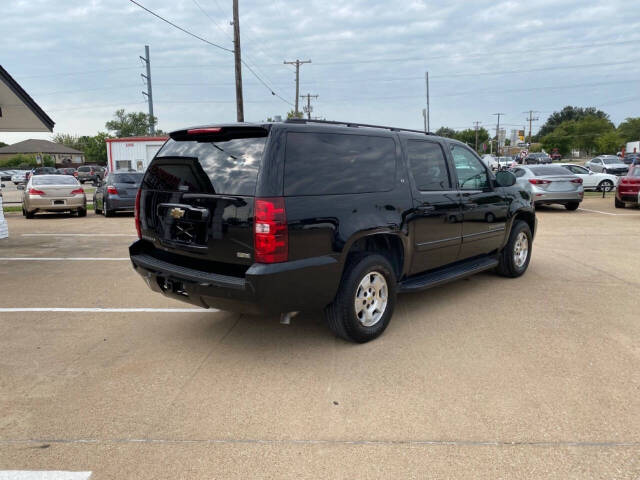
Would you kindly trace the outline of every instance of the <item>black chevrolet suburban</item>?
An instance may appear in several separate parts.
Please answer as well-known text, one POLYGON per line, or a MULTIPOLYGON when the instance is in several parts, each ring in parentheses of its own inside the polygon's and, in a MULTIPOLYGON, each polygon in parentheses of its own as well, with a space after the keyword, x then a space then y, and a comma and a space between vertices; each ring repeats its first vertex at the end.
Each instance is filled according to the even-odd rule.
POLYGON ((204 126, 173 132, 152 161, 144 177, 136 201, 136 223, 139 239, 129 248, 133 266, 154 291, 198 306, 253 313, 281 313, 286 320, 296 311, 322 309, 330 329, 344 339, 365 343, 384 332, 394 311, 397 293, 418 291, 489 269, 508 277, 522 276, 528 266, 537 222, 529 193, 515 184, 515 176, 506 170, 493 175, 473 151, 462 143, 423 132, 361 124, 296 120, 277 123, 204 126))

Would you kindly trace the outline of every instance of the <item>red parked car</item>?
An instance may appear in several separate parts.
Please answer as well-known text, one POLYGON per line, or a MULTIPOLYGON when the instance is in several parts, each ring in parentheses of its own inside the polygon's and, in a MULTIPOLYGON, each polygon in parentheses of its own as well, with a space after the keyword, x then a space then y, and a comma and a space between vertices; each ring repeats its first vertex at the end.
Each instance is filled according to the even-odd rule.
POLYGON ((629 170, 626 176, 620 177, 616 192, 615 203, 615 208, 624 208, 627 204, 633 206, 638 206, 639 202, 640 182, 640 165, 634 165, 629 170))

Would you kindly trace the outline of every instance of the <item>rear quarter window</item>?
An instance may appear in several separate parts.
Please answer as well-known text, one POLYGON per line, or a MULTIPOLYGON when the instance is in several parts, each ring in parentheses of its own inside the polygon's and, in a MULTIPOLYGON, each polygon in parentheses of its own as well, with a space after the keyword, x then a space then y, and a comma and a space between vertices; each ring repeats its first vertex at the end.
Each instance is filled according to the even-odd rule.
POLYGON ((291 132, 287 133, 284 176, 284 195, 290 196, 343 194, 388 191, 392 189, 395 181, 396 159, 396 149, 394 139, 387 137, 345 134, 303 132, 291 132))

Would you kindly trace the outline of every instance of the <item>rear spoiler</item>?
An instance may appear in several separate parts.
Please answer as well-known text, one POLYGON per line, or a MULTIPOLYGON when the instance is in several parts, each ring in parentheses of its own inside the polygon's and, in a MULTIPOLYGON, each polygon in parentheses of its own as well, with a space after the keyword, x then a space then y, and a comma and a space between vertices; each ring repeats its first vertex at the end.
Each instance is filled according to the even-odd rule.
POLYGON ((204 126, 175 131, 170 133, 170 138, 176 141, 190 141, 207 142, 226 141, 238 138, 248 138, 265 137, 269 134, 270 125, 223 125, 219 126, 204 126))

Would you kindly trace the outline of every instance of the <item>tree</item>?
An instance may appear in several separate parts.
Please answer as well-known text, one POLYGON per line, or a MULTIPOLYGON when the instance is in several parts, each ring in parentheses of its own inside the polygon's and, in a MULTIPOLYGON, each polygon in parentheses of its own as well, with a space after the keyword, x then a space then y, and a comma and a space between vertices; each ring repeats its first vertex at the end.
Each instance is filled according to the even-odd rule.
POLYGON ((293 110, 292 110, 287 113, 287 119, 291 119, 296 118, 300 119, 303 118, 303 113, 301 112, 297 112, 297 113, 293 110))
POLYGON ((107 161, 107 153, 106 138, 112 138, 112 136, 105 132, 99 132, 98 134, 92 137, 88 137, 89 139, 84 150, 86 162, 89 163, 102 165, 106 165, 107 161))
POLYGON ((555 147, 564 156, 568 155, 571 151, 576 132, 575 121, 566 121, 559 125, 550 133, 542 137, 541 140, 542 147, 547 151, 552 151, 555 147))
POLYGON ((614 130, 612 130, 603 134, 596 139, 597 153, 602 154, 616 154, 620 149, 624 142, 620 134, 614 130))
POLYGON ((1 141, 0 142, 0 148, 6 146, 7 146, 9 145, 1 141))
POLYGON ((589 153, 593 153, 597 148, 597 142, 599 137, 609 132, 614 131, 614 125, 607 119, 594 116, 588 116, 576 122, 576 133, 573 145, 582 151, 589 153))
POLYGON ((77 150, 82 150, 82 143, 81 138, 77 135, 62 133, 57 133, 52 137, 52 141, 56 143, 62 144, 68 147, 73 148, 77 150))
POLYGON ((442 137, 451 138, 455 138, 456 134, 455 130, 451 128, 442 126, 434 133, 437 135, 442 137))
POLYGON ((621 138, 624 143, 634 141, 640 140, 640 117, 636 117, 634 118, 628 118, 618 126, 617 132, 621 138))
MULTIPOLYGON (((146 136, 150 130, 150 116, 143 112, 133 112, 125 113, 125 109, 119 109, 114 114, 114 119, 106 122, 105 126, 107 130, 114 132, 116 137, 146 136)), ((154 124, 157 124, 157 118, 154 116, 154 124)))
MULTIPOLYGON (((458 132, 454 132, 454 138, 475 148, 476 130, 470 128, 458 132)), ((478 134, 478 148, 481 149, 481 145, 489 140, 489 132, 484 128, 479 128, 477 132, 478 134)))
POLYGON ((538 132, 537 137, 541 138, 549 134, 558 126, 564 122, 573 120, 577 121, 590 116, 608 120, 609 116, 603 111, 599 110, 594 107, 583 107, 565 106, 561 111, 555 112, 549 116, 538 132))

